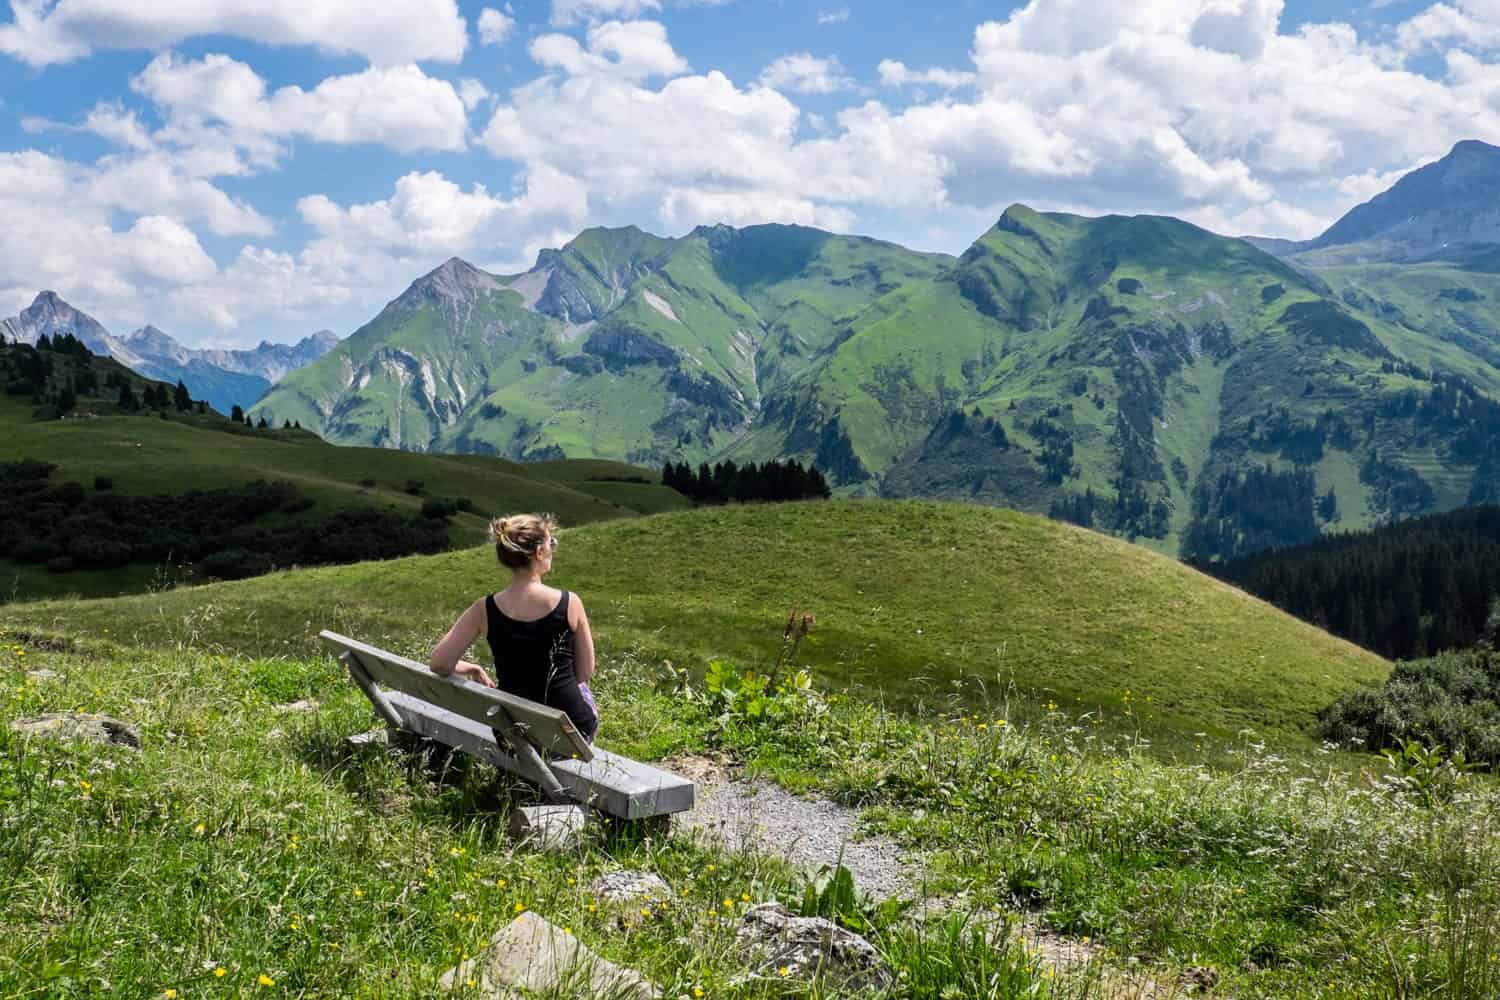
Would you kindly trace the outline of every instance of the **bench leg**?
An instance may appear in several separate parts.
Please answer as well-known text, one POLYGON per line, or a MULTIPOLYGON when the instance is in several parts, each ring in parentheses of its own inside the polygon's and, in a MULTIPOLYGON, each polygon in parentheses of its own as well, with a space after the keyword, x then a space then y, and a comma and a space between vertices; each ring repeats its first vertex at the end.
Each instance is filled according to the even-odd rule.
POLYGON ((506 715, 503 726, 494 728, 496 742, 502 746, 508 743, 529 777, 540 785, 550 801, 561 803, 572 802, 571 798, 550 768, 516 723, 506 715))
POLYGON ((370 701, 376 712, 390 728, 400 730, 403 724, 400 716, 390 704, 368 673, 353 654, 347 651, 339 656, 353 679, 370 701))

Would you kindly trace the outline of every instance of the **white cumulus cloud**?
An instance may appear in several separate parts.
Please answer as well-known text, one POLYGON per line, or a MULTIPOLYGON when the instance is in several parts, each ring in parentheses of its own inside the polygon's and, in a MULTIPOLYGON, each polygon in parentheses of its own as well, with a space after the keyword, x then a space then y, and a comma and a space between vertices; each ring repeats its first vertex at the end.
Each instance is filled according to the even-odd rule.
POLYGON ((514 18, 494 8, 483 8, 477 20, 477 30, 482 45, 502 45, 510 38, 515 26, 514 18))
POLYGON ((845 71, 837 56, 825 57, 816 57, 807 52, 781 56, 765 68, 760 75, 759 81, 762 85, 783 91, 812 94, 827 94, 854 88, 857 84, 845 71))
POLYGON ((888 59, 879 62, 878 71, 882 85, 890 87, 923 86, 934 86, 947 91, 973 85, 977 78, 974 72, 939 68, 918 71, 910 69, 902 62, 888 59))
POLYGON ((417 65, 371 67, 353 74, 328 77, 311 90, 289 85, 268 94, 265 82, 249 65, 216 53, 192 61, 167 52, 153 60, 132 82, 133 87, 163 110, 169 121, 160 138, 189 146, 221 139, 246 151, 257 164, 275 156, 278 140, 299 136, 329 143, 378 143, 403 152, 423 150, 461 150, 465 147, 466 104, 449 81, 427 76, 417 65))
POLYGON ((12 0, 13 21, 0 26, 0 51, 36 66, 76 60, 97 49, 163 48, 200 35, 228 35, 274 45, 311 45, 328 51, 354 53, 383 66, 422 60, 458 61, 463 55, 468 37, 455 0, 405 0, 399 3, 370 4, 351 0, 192 0, 185 2, 139 0, 12 0))
POLYGON ((553 0, 551 22, 557 26, 566 26, 583 22, 635 18, 646 13, 660 11, 661 5, 660 0, 553 0))

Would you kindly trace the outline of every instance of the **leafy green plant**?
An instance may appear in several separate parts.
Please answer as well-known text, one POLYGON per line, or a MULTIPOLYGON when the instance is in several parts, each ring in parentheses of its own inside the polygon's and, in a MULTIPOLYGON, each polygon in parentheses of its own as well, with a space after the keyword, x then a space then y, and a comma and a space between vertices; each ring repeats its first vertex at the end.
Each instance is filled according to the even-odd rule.
POLYGON ((893 898, 878 901, 859 891, 850 870, 842 864, 823 867, 805 882, 797 910, 801 916, 825 918, 859 933, 866 934, 891 925, 910 908, 909 901, 893 898))
POLYGON ((1467 760, 1461 750, 1447 756, 1442 746, 1426 746, 1415 740, 1407 739, 1396 748, 1385 748, 1381 752, 1388 762, 1390 772, 1386 779, 1388 786, 1398 793, 1415 797, 1425 807, 1450 802, 1465 774, 1480 766, 1467 760))

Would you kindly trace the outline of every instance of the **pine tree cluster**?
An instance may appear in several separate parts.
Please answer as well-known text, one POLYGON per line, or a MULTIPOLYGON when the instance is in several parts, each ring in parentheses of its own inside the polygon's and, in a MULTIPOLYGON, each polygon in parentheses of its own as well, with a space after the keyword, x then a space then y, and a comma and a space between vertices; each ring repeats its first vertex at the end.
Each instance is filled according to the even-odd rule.
POLYGON ((720 504, 729 502, 782 501, 829 498, 831 490, 823 474, 814 466, 805 467, 798 461, 751 463, 740 466, 731 460, 717 463, 713 467, 701 462, 696 473, 685 463, 664 463, 661 483, 701 504, 720 504))
POLYGON ((1389 658, 1406 659, 1471 646, 1484 638, 1492 603, 1500 594, 1500 506, 1487 505, 1408 520, 1366 531, 1337 535, 1302 545, 1263 552, 1204 568, 1292 614, 1389 658))

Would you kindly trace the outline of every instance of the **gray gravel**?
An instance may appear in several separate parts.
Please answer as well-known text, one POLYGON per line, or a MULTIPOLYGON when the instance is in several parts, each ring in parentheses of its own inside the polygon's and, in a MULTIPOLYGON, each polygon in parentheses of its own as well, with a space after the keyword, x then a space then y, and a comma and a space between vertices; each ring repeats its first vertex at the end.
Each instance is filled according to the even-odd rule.
POLYGON ((731 850, 755 852, 779 858, 810 871, 842 863, 851 873, 859 891, 879 898, 920 896, 922 865, 891 839, 879 835, 855 841, 857 813, 829 801, 798 796, 768 782, 723 781, 699 784, 695 809, 678 817, 683 828, 699 830, 731 850))

